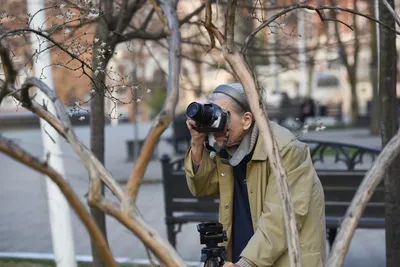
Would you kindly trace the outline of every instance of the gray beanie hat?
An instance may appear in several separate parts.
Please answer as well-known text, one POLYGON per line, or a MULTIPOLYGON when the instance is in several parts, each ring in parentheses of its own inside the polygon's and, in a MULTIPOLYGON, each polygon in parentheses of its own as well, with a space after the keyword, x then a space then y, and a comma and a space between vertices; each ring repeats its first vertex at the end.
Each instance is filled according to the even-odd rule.
POLYGON ((243 86, 239 83, 235 83, 231 84, 223 84, 218 86, 213 92, 214 93, 222 93, 229 96, 235 100, 236 102, 240 104, 245 111, 251 111, 243 86))

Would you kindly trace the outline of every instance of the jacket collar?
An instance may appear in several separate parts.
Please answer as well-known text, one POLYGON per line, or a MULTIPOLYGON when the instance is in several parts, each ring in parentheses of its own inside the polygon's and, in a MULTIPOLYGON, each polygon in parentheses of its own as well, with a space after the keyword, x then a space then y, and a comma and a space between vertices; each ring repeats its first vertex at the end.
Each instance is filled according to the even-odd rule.
POLYGON ((263 161, 267 159, 267 154, 264 148, 264 141, 260 134, 259 133, 257 140, 256 146, 253 155, 252 160, 258 160, 263 161))

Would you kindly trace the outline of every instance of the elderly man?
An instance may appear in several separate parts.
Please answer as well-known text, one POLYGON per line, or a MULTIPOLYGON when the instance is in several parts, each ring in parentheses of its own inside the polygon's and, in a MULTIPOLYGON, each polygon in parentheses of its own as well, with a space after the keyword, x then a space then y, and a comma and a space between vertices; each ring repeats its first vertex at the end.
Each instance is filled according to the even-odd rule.
MULTIPOLYGON (((275 177, 272 172, 267 155, 263 145, 263 137, 259 135, 243 88, 240 83, 219 85, 209 96, 209 101, 229 113, 230 120, 224 131, 206 133, 197 131, 195 120, 188 118, 187 123, 192 137, 191 146, 185 157, 185 168, 188 186, 193 196, 201 196, 219 194, 220 199, 219 220, 227 233, 228 241, 223 244, 227 249, 227 263, 223 266, 272 266, 276 267, 289 266, 289 260, 282 209, 275 177)), ((325 210, 323 190, 312 163, 307 145, 297 140, 291 132, 275 123, 271 122, 272 131, 277 142, 287 176, 296 215, 296 219, 299 235, 303 267, 322 267, 325 259, 325 210)))

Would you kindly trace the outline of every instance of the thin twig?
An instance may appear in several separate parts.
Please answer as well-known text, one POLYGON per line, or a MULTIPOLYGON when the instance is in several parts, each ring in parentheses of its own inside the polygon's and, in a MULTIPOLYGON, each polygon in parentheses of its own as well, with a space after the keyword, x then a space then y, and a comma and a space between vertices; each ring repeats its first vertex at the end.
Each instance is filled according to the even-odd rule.
POLYGON ((211 0, 206 0, 206 6, 205 23, 205 27, 210 37, 210 41, 211 41, 210 47, 206 53, 206 54, 210 51, 215 47, 215 39, 214 35, 209 29, 211 28, 212 22, 212 13, 211 0))
POLYGON ((325 10, 338 10, 358 15, 368 19, 379 24, 384 27, 400 35, 400 32, 393 28, 370 16, 359 12, 357 12, 351 9, 334 6, 320 6, 316 7, 305 4, 298 4, 289 7, 279 12, 264 22, 253 31, 246 39, 243 47, 241 53, 245 54, 249 44, 254 38, 257 33, 274 21, 278 18, 285 14, 297 9, 306 9, 316 11, 320 17, 322 21, 334 21, 342 24, 351 29, 353 28, 348 24, 338 20, 328 19, 318 11, 325 10))
POLYGON ((152 4, 153 8, 157 14, 160 20, 166 29, 168 29, 168 23, 162 10, 158 4, 157 4, 156 0, 150 0, 151 4, 152 4))

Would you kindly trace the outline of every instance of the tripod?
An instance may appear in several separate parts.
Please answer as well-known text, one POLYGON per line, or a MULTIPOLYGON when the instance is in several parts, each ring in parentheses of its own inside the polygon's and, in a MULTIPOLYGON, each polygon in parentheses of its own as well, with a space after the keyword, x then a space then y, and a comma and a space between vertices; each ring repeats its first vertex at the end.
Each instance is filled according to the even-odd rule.
POLYGON ((218 246, 213 248, 207 247, 202 248, 202 252, 199 267, 219 267, 224 265, 226 259, 225 254, 225 248, 223 247, 218 247, 218 246))
POLYGON ((200 243, 206 245, 201 251, 200 267, 217 267, 222 266, 225 262, 226 258, 225 251, 225 247, 219 246, 218 247, 218 243, 222 242, 227 240, 225 231, 223 231, 222 225, 218 223, 203 223, 205 224, 200 224, 196 227, 200 233, 200 243))

